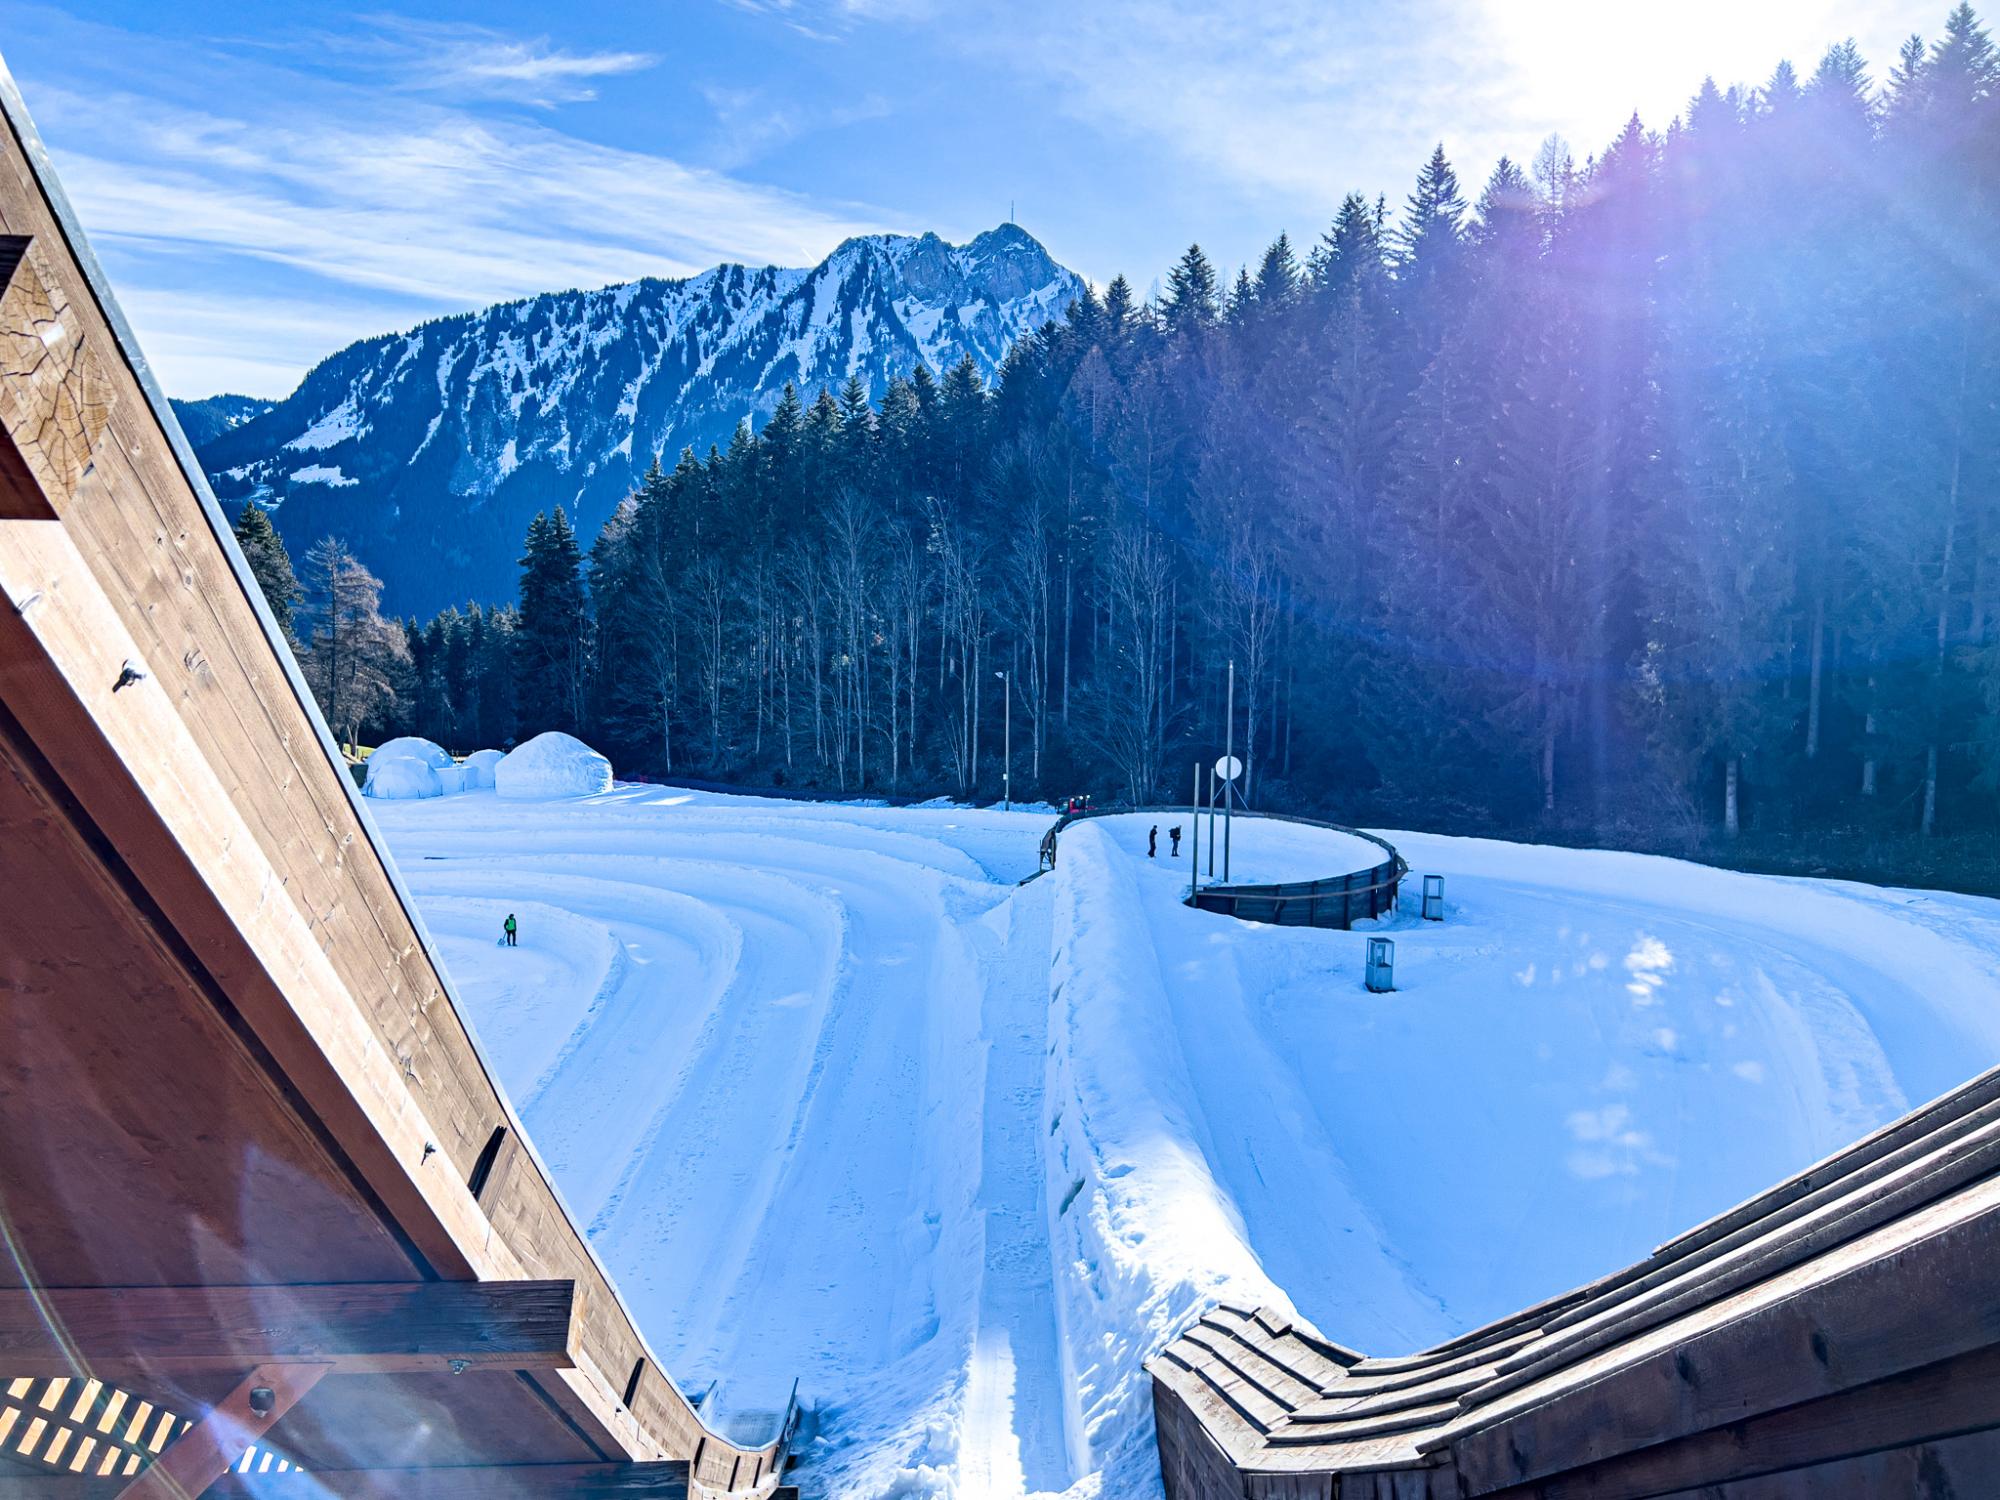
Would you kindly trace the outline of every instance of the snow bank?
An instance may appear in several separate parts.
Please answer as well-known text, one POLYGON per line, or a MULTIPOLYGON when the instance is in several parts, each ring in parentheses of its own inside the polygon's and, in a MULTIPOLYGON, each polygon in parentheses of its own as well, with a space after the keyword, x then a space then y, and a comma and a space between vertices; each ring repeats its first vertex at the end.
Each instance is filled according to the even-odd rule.
POLYGON ((1165 976, 1131 866, 1106 830, 1085 823, 1066 833, 1055 875, 1054 959, 1046 1088, 1052 1140, 1046 1163, 1058 1316, 1075 1424, 1088 1451, 1076 1459, 1080 1471, 1103 1470, 1103 1495, 1158 1493, 1149 1383, 1142 1362, 1217 1300, 1290 1309, 1288 1298, 1262 1273, 1225 1191, 1216 1183, 1198 1140, 1191 1078, 1171 1014, 1165 976))
POLYGON ((481 749, 467 756, 463 764, 465 790, 495 787, 495 772, 498 765, 505 757, 503 752, 495 749, 481 749))
POLYGON ((494 769, 494 783, 500 797, 518 799, 543 799, 587 796, 609 791, 613 783, 610 761, 580 740, 562 732, 549 731, 536 736, 506 755, 494 769))
POLYGON ((434 798, 444 794, 439 771, 421 759, 410 756, 393 756, 385 760, 378 754, 370 757, 363 794, 372 798, 396 800, 434 798))

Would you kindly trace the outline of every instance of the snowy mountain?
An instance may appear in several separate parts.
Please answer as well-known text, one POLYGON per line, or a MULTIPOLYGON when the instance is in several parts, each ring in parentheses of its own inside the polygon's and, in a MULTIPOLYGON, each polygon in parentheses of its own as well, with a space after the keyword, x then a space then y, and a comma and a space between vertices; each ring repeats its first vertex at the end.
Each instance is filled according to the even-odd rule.
POLYGON ((230 430, 270 411, 274 402, 235 394, 222 394, 202 399, 187 401, 175 400, 171 403, 190 443, 199 450, 230 430))
POLYGON ((812 270, 723 265, 686 280, 648 279, 593 291, 552 293, 358 342, 317 365, 287 400, 192 441, 227 509, 250 497, 271 508, 294 554, 328 531, 341 535, 386 582, 388 607, 423 614, 452 601, 512 598, 524 527, 537 510, 566 505, 587 539, 655 456, 726 442, 738 422, 768 415, 788 381, 810 396, 857 373, 878 396, 890 376, 926 363, 939 372, 969 353, 990 378, 1014 340, 1063 312, 1084 285, 1026 232, 1009 223, 955 247, 933 234, 850 238, 812 270))

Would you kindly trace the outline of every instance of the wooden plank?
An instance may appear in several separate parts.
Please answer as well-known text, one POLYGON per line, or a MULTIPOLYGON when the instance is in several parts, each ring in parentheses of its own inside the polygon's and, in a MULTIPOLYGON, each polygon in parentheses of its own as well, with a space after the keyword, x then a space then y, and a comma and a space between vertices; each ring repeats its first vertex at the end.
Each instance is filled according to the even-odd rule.
POLYGON ((118 1500, 181 1500, 202 1494, 218 1478, 329 1371, 325 1364, 287 1364, 257 1366, 232 1392, 165 1449, 159 1458, 118 1491, 118 1500))
POLYGON ((1572 1363, 1665 1321, 1761 1281, 1878 1226, 1888 1223, 2000 1169, 2000 1119, 1966 1132, 1941 1132, 1935 1149, 1887 1158, 1865 1181, 1805 1197, 1777 1211, 1769 1228, 1757 1223, 1684 1252, 1659 1271, 1622 1278, 1618 1286, 1551 1321, 1547 1338, 1502 1363, 1489 1397, 1529 1383, 1550 1369, 1572 1363))
POLYGON ((0 656, 21 652, 40 674, 23 684, 22 722, 37 745, 62 747, 61 774, 322 1126, 431 1266, 448 1277, 546 1275, 578 1282, 583 1343, 576 1368, 536 1378, 589 1437, 607 1450, 654 1458, 671 1427, 701 1424, 670 1382, 642 1381, 638 1400, 654 1404, 644 1430, 616 1399, 644 1343, 531 1153, 524 1154, 486 1215, 463 1186, 497 1125, 519 1131, 455 1012, 340 768, 326 754, 314 710, 284 666, 229 556, 224 528, 166 436, 171 422, 126 339, 72 219, 59 220, 59 193, 9 80, 0 72, 8 129, 0 138, 0 231, 39 238, 88 345, 102 352, 112 387, 108 425, 74 495, 48 508, 0 514, 58 515, 76 566, 50 546, 59 574, 8 595, 18 610, 50 581, 66 587, 54 627, 31 624, 0 645, 0 656), (105 652, 145 668, 153 688, 109 698, 97 684, 105 652))
POLYGON ((0 1203, 11 1226, 10 1254, 0 1257, 0 1284, 104 1285, 417 1280, 420 1273, 327 1143, 304 1124, 267 1065, 223 1016, 105 858, 102 839, 72 820, 79 814, 5 711, 0 710, 0 911, 6 912, 9 1001, 0 1007, 0 1203), (188 1150, 178 1142, 255 1141, 255 1150, 188 1150))
POLYGON ((81 1369, 102 1377, 152 1369, 240 1369, 253 1365, 307 1361, 327 1364, 330 1373, 357 1374, 431 1370, 457 1374, 470 1367, 559 1369, 569 1367, 574 1283, 560 1281, 492 1281, 300 1286, 80 1289, 0 1292, 0 1370, 13 1377, 69 1374, 81 1369))
MULTIPOLYGON (((1886 1449, 1900 1448, 2000 1426, 2000 1346, 1835 1396, 1620 1456, 1501 1495, 1512 1500, 1621 1500, 1625 1497, 1716 1486, 1886 1449)), ((2000 1470, 1988 1476, 2000 1488, 2000 1470)))
POLYGON ((2000 1342, 2000 1182, 1989 1180, 1691 1316, 1506 1397, 1497 1411, 1477 1409, 1425 1445, 1447 1445, 1473 1493, 1520 1483, 1881 1380, 2000 1342))
MULTIPOLYGON (((682 1460, 648 1463, 543 1464, 355 1470, 327 1470, 223 1474, 202 1492, 202 1500, 409 1500, 687 1500, 687 1466, 682 1460)), ((127 1481, 74 1476, 39 1476, 31 1478, 0 1478, 0 1500, 119 1500, 127 1481)))

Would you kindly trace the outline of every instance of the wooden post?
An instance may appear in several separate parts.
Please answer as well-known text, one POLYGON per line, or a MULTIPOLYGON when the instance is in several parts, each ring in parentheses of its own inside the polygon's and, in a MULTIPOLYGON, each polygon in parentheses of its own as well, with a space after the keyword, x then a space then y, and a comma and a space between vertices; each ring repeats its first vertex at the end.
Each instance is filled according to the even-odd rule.
POLYGON ((332 1368, 326 1364, 259 1365, 226 1397, 168 1447, 160 1457, 120 1492, 118 1500, 180 1500, 203 1493, 332 1368))

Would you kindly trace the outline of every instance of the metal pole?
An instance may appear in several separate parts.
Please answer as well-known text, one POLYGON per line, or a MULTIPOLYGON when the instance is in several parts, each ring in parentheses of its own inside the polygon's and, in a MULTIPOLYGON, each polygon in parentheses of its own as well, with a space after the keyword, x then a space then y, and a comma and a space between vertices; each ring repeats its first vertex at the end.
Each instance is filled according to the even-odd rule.
POLYGON ((1198 890, 1200 841, 1200 812, 1201 764, 1197 760, 1194 772, 1194 782, 1191 795, 1191 823, 1192 827, 1190 901, 1194 900, 1198 890))
MULTIPOLYGON (((1235 776, 1226 777, 1224 792, 1224 881, 1228 881, 1230 877, 1230 848, 1231 810, 1233 806, 1235 776)), ((1233 696, 1234 668, 1232 659, 1228 664, 1228 685, 1226 703, 1226 765, 1234 771, 1233 742, 1233 696)))
POLYGON ((1003 767, 1003 810, 1011 813, 1011 674, 1002 673, 1005 704, 1003 767))
POLYGON ((1215 835, 1215 795, 1214 788, 1215 776, 1214 771, 1211 766, 1208 771, 1209 856, 1208 873, 1212 879, 1214 875, 1215 835))

